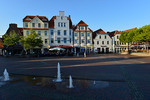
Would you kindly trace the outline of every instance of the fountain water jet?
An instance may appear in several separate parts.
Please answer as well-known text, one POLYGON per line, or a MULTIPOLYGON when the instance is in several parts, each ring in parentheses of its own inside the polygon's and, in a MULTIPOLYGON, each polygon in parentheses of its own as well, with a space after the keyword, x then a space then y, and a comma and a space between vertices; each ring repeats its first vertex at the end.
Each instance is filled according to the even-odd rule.
POLYGON ((9 72, 8 74, 7 69, 5 69, 3 73, 4 81, 9 81, 10 80, 9 76, 9 72))
POLYGON ((60 69, 60 65, 58 61, 57 72, 57 79, 53 80, 55 82, 62 82, 60 69))
POLYGON ((69 87, 67 88, 74 88, 73 83, 73 81, 71 75, 69 77, 69 87))

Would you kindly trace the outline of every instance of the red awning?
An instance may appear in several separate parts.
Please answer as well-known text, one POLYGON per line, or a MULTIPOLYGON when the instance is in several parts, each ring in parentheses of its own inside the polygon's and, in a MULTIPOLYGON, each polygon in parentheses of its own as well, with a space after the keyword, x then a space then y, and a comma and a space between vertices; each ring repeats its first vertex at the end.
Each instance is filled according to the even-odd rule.
POLYGON ((0 48, 3 48, 3 43, 0 43, 0 48))
POLYGON ((49 48, 53 48, 57 47, 67 49, 68 48, 72 48, 72 46, 53 46, 49 48))

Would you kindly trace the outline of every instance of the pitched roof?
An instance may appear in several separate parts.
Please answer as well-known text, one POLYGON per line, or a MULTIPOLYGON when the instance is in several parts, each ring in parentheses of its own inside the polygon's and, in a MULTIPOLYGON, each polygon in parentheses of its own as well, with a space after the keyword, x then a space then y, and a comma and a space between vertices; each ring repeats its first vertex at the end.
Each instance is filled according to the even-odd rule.
POLYGON ((45 16, 26 16, 23 20, 23 22, 30 22, 33 18, 38 17, 41 21, 46 22, 48 22, 48 18, 45 16))
POLYGON ((85 22, 81 20, 74 28, 73 30, 75 31, 77 28, 77 26, 88 26, 85 22))
POLYGON ((94 31, 92 36, 93 40, 95 38, 97 34, 108 34, 101 29, 97 29, 99 30, 94 31))
POLYGON ((110 37, 112 37, 117 34, 121 34, 123 32, 121 31, 115 30, 117 31, 107 32, 107 35, 108 33, 110 37))
POLYGON ((11 32, 13 31, 20 36, 23 36, 23 28, 19 28, 18 29, 17 24, 9 24, 9 28, 7 30, 5 34, 10 35, 11 32))
POLYGON ((81 20, 76 26, 88 26, 85 22, 81 20))
MULTIPOLYGON (((49 28, 54 28, 55 24, 54 26, 54 21, 56 18, 56 16, 54 16, 50 19, 49 24, 49 28)), ((72 29, 73 25, 72 27, 72 22, 70 17, 67 17, 67 20, 69 20, 69 28, 72 29)))
POLYGON ((135 28, 131 28, 133 29, 124 30, 123 32, 131 31, 132 30, 137 29, 135 28))

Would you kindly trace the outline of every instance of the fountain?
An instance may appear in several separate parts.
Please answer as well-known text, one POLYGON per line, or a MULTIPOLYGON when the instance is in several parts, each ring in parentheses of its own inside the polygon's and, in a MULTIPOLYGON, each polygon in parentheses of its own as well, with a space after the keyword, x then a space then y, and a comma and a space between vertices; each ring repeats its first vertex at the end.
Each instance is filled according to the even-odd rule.
POLYGON ((10 80, 9 76, 9 72, 8 74, 7 69, 5 69, 3 73, 4 80, 3 78, 4 81, 9 81, 10 80))
POLYGON ((95 85, 96 84, 95 79, 93 83, 95 85))
POLYGON ((69 87, 67 88, 74 88, 72 78, 70 74, 69 79, 69 87))
POLYGON ((60 69, 60 65, 58 61, 57 72, 57 79, 53 80, 55 82, 62 82, 60 69))

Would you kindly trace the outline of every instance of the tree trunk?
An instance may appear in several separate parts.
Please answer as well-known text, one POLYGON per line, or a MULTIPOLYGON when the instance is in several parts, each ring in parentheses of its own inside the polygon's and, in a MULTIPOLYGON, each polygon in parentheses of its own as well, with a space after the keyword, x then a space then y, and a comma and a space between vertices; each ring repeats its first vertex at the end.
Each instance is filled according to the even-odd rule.
POLYGON ((130 54, 129 45, 129 41, 128 44, 128 54, 130 54))
POLYGON ((33 49, 31 48, 30 50, 30 54, 33 54, 33 49))

